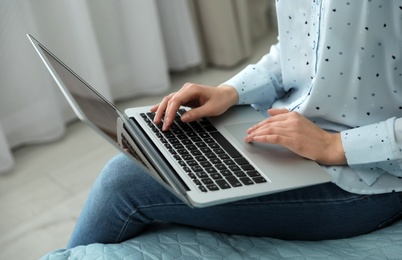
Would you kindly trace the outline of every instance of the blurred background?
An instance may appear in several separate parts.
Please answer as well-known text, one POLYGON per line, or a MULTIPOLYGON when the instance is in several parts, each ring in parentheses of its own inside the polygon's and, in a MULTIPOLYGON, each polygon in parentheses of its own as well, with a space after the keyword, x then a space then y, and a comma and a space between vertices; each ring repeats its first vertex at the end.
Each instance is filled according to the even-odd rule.
POLYGON ((157 102, 165 95, 180 88, 186 81, 215 86, 225 81, 249 63, 257 62, 262 55, 269 51, 269 47, 276 42, 276 22, 274 0, 115 0, 71 0, 67 1, 35 0, 1 0, 0 5, 0 235, 0 259, 36 259, 45 253, 65 246, 92 183, 103 166, 117 151, 78 120, 53 81, 26 36, 30 33, 96 89, 122 109, 132 106, 149 105, 157 102))

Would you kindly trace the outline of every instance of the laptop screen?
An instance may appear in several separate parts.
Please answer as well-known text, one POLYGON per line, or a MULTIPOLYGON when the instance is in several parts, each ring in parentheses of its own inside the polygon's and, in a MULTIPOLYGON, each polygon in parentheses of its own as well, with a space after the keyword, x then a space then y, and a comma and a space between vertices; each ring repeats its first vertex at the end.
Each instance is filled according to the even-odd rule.
POLYGON ((85 117, 99 128, 104 133, 117 143, 117 119, 119 115, 116 111, 115 107, 102 97, 87 83, 68 67, 51 54, 46 48, 39 44, 40 47, 53 67, 57 74, 68 90, 77 104, 81 109, 80 113, 83 113, 85 117))

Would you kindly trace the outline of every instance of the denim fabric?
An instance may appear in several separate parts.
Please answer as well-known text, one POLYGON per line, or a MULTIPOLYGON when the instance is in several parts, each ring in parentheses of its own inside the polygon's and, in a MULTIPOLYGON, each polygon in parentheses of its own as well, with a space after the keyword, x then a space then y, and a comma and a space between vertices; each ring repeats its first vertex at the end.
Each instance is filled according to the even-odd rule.
POLYGON ((254 236, 266 236, 283 239, 300 240, 313 240, 332 239, 349 237, 370 232, 390 224, 398 218, 402 211, 402 198, 401 193, 392 193, 373 195, 360 195, 347 192, 330 183, 308 187, 230 203, 206 208, 190 208, 178 199, 148 175, 143 168, 137 165, 124 155, 118 155, 107 164, 97 179, 90 193, 68 245, 69 248, 94 243, 117 243, 134 237, 155 220, 172 222, 227 233, 254 236))

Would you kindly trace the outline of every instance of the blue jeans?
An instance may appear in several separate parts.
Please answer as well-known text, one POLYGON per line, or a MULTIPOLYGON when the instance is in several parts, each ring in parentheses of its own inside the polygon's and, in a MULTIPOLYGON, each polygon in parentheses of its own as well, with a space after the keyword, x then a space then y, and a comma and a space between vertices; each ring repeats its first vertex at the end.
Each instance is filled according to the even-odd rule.
POLYGON ((191 208, 182 202, 155 181, 140 167, 124 155, 118 155, 107 164, 93 186, 71 238, 68 247, 72 247, 94 243, 117 243, 134 237, 155 220, 172 222, 220 232, 253 236, 266 236, 283 239, 311 240, 332 239, 350 237, 370 232, 386 226, 398 219, 402 213, 402 193, 392 193, 376 195, 362 195, 349 193, 330 183, 308 187, 206 208, 191 208))

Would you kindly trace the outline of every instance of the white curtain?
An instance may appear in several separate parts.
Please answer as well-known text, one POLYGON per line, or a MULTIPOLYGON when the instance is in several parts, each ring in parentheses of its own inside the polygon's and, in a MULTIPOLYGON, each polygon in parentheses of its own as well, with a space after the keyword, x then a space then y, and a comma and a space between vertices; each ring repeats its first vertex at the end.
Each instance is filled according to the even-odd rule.
MULTIPOLYGON (((249 29, 255 18, 247 13, 255 8, 255 4, 267 6, 268 0, 222 0, 218 1, 196 0, 68 0, 63 1, 41 0, 1 0, 0 6, 0 173, 8 171, 13 165, 12 147, 55 140, 63 135, 65 130, 65 123, 75 117, 27 39, 26 34, 30 33, 100 92, 112 101, 125 98, 167 92, 170 85, 169 71, 180 71, 207 64, 219 66, 231 66, 249 56, 253 31, 249 29), (222 17, 219 22, 216 18, 218 9, 222 17), (228 48, 234 40, 238 42, 234 47, 228 48), (219 38, 221 30, 228 31, 219 38)), ((262 13, 258 19, 266 15, 262 13)))

